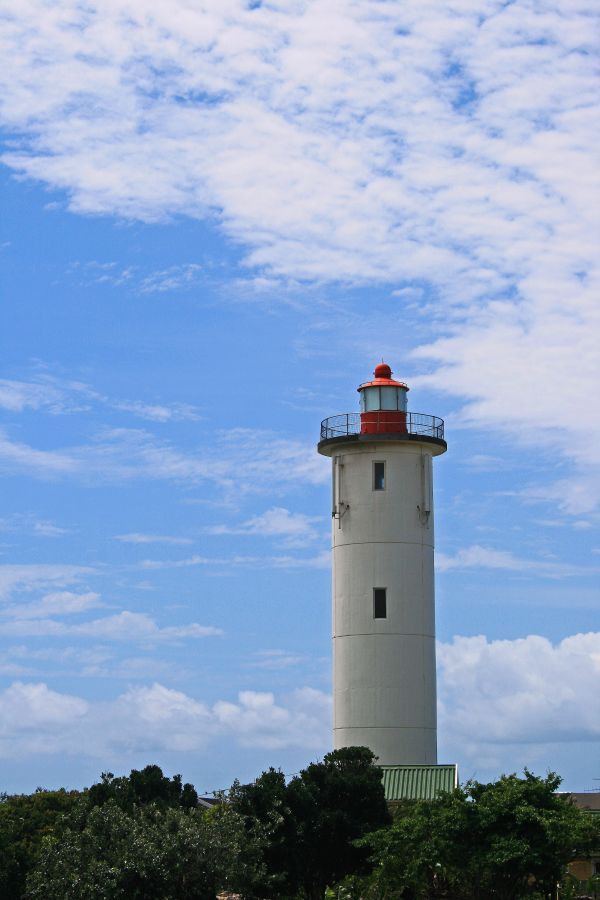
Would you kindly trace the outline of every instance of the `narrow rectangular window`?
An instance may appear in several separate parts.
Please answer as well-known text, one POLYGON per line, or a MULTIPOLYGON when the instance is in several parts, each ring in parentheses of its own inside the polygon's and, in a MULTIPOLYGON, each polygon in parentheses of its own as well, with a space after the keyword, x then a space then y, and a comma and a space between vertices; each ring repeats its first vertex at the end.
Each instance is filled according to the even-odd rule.
POLYGON ((387 588, 373 588, 373 617, 377 619, 387 618, 387 607, 386 598, 387 588))
POLYGON ((385 490, 385 462, 373 462, 373 490, 385 490))

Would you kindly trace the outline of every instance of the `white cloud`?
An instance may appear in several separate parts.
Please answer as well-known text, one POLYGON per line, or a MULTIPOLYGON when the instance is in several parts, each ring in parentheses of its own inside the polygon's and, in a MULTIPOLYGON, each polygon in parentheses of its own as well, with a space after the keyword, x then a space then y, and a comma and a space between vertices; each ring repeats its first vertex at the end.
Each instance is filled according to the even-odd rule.
POLYGON ((40 451, 25 445, 0 439, 0 467, 10 471, 24 471, 41 479, 62 477, 86 482, 102 480, 112 482, 142 479, 179 482, 191 486, 208 482, 233 503, 239 503, 240 497, 252 493, 293 491, 303 484, 325 484, 329 477, 329 466, 324 458, 317 454, 312 443, 283 437, 272 432, 248 429, 231 429, 217 436, 216 446, 207 451, 206 447, 183 451, 143 429, 115 428, 102 431, 93 443, 57 451, 40 451))
POLYGON ((4 531, 11 532, 24 532, 36 537, 46 537, 57 538, 69 533, 69 530, 59 526, 51 521, 39 518, 31 514, 14 514, 8 518, 0 519, 0 532, 4 531))
POLYGON ((277 749, 294 746, 300 746, 316 750, 326 747, 330 740, 331 721, 331 702, 329 696, 320 691, 306 687, 294 691, 288 699, 288 706, 283 706, 277 703, 273 694, 269 692, 244 691, 239 694, 237 704, 221 701, 214 705, 213 711, 220 726, 235 736, 242 746, 253 746, 277 749))
POLYGON ((184 693, 158 684, 131 688, 113 701, 94 703, 52 691, 44 683, 28 684, 17 682, 0 694, 0 755, 7 757, 21 756, 28 753, 62 753, 104 758, 110 754, 135 751, 150 753, 160 751, 198 752, 219 739, 233 741, 244 747, 265 747, 271 749, 298 747, 322 752, 328 747, 330 726, 330 697, 311 688, 300 688, 278 702, 271 693, 244 691, 239 694, 237 702, 219 701, 211 706, 184 693))
POLYGON ((54 615, 73 615, 103 606, 97 593, 91 592, 81 594, 65 591, 47 594, 38 601, 17 603, 0 608, 0 616, 18 619, 36 619, 54 615))
MULTIPOLYGON (((328 694, 306 687, 278 699, 272 692, 241 691, 236 700, 222 699, 213 704, 157 683, 129 689, 112 701, 94 702, 52 691, 47 685, 16 683, 0 694, 0 753, 4 756, 21 756, 30 752, 63 753, 100 757, 125 751, 201 751, 223 739, 243 746, 276 749, 295 747, 323 753, 330 744, 331 700, 328 694)), ((439 703, 439 733, 447 752, 464 765, 480 769, 491 756, 502 760, 505 747, 519 747, 522 760, 545 759, 543 747, 597 741, 600 736, 600 632, 572 635, 555 644, 537 635, 514 640, 489 640, 484 637, 455 637, 451 643, 438 643, 439 703)))
POLYGON ((460 549, 453 557, 443 553, 437 553, 435 559, 436 569, 440 572, 478 568, 502 570, 516 572, 531 572, 542 576, 555 578, 585 574, 593 574, 596 570, 543 559, 539 560, 516 557, 512 552, 499 550, 478 545, 473 545, 466 548, 460 549))
POLYGON ((9 380, 0 380, 0 407, 11 412, 21 412, 27 408, 36 409, 47 408, 50 412, 59 413, 64 412, 64 398, 62 392, 50 384, 9 380))
POLYGON ((273 507, 260 514, 255 516, 236 526, 217 525, 207 528, 207 532, 216 535, 222 534, 239 535, 256 535, 266 537, 273 537, 282 539, 285 546, 292 547, 300 547, 320 536, 314 524, 322 522, 319 517, 313 517, 300 513, 293 513, 282 507, 273 507))
POLYGON ((594 37, 598 8, 589 0, 531 2, 407 0, 401 4, 348 4, 340 0, 251 6, 240 0, 212 0, 200 7, 184 2, 113 0, 85 10, 74 0, 50 8, 43 0, 9 0, 4 25, 5 82, 2 89, 4 124, 19 136, 4 159, 14 170, 68 192, 71 210, 155 221, 182 214, 203 219, 216 212, 226 233, 247 248, 247 263, 269 279, 385 281, 394 287, 398 302, 415 303, 414 284, 431 287, 445 323, 440 340, 425 341, 414 358, 428 360, 435 370, 420 381, 467 400, 462 423, 492 429, 532 447, 546 446, 569 460, 585 485, 568 480, 552 499, 578 515, 600 502, 600 415, 590 399, 600 378, 597 348, 600 339, 597 151, 600 125, 594 37))
POLYGON ((45 477, 55 477, 69 475, 80 470, 79 462, 68 452, 59 452, 35 449, 26 444, 12 441, 0 431, 0 467, 8 471, 28 471, 41 474, 45 477))
POLYGON ((146 569, 184 568, 198 566, 211 566, 229 568, 233 567, 246 568, 305 568, 326 569, 331 567, 330 551, 323 551, 314 556, 308 557, 297 557, 288 555, 272 556, 249 556, 238 555, 231 557, 210 557, 197 554, 187 558, 176 560, 144 560, 140 565, 146 569))
POLYGON ((158 422, 181 421, 196 421, 199 417, 198 408, 190 404, 180 403, 152 403, 135 400, 114 399, 101 393, 90 386, 82 382, 60 378, 44 372, 31 381, 0 381, 0 407, 10 412, 22 412, 28 408, 35 410, 42 410, 54 415, 88 412, 94 407, 105 408, 130 413, 139 418, 158 422))
POLYGON ((159 422, 180 421, 194 421, 198 420, 199 416, 197 408, 189 404, 176 404, 164 405, 143 403, 139 401, 114 401, 111 405, 116 409, 127 412, 130 412, 139 417, 147 420, 159 422))
POLYGON ((83 287, 93 284, 107 285, 113 287, 126 287, 132 292, 138 294, 168 293, 192 289, 199 283, 202 266, 197 263, 190 263, 170 266, 164 269, 147 271, 132 265, 124 267, 113 261, 103 262, 92 260, 83 263, 79 262, 71 263, 67 273, 83 287))
POLYGON ((486 745, 503 744, 537 744, 588 741, 600 739, 600 632, 569 636, 556 645, 535 634, 522 639, 490 641, 484 637, 455 637, 452 643, 438 645, 439 692, 440 715, 439 728, 445 742, 452 745, 455 752, 468 755, 472 761, 487 754, 486 745))
POLYGON ((286 669, 300 664, 306 661, 306 657, 278 649, 258 651, 255 655, 257 658, 251 665, 255 668, 259 668, 273 670, 286 669))
POLYGON ((124 543, 141 544, 150 544, 157 543, 175 545, 190 544, 194 542, 190 538, 162 535, 156 535, 140 533, 127 533, 129 534, 116 535, 114 539, 124 543))
POLYGON ((142 278, 137 290, 140 294, 162 293, 180 290, 192 287, 198 282, 198 277, 203 268, 199 264, 192 263, 186 265, 172 266, 162 270, 158 270, 142 278))
POLYGON ((7 757, 18 757, 25 753, 38 753, 69 752, 67 742, 76 734, 89 708, 88 703, 82 699, 71 695, 59 693, 50 689, 43 683, 30 683, 16 682, 0 693, 0 755, 7 757))
MULTIPOLYGON (((11 621, 0 623, 0 634, 16 637, 51 637, 78 636, 94 638, 101 640, 150 642, 166 641, 222 635, 222 629, 212 626, 205 626, 194 622, 186 625, 160 627, 153 618, 144 613, 137 613, 125 610, 117 614, 78 624, 69 624, 48 618, 16 617, 11 621)), ((66 610, 60 614, 71 612, 66 610)))
POLYGON ((5 597, 15 590, 22 590, 26 591, 38 588, 43 588, 51 585, 65 587, 77 582, 86 575, 95 571, 90 567, 86 567, 70 565, 50 564, 31 564, 27 565, 0 565, 0 598, 5 597))

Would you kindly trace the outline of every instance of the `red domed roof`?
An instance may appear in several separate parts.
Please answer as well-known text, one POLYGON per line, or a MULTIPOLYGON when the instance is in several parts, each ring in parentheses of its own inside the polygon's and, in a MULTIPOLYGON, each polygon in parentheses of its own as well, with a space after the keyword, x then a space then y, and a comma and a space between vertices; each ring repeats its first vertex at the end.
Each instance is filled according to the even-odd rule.
POLYGON ((375 378, 382 378, 391 379, 392 371, 390 366, 383 361, 375 367, 374 374, 375 378))
POLYGON ((359 392, 365 388, 373 386, 393 386, 401 388, 407 391, 409 390, 408 386, 405 383, 392 379, 392 371, 390 366, 383 361, 375 367, 373 380, 362 384, 357 389, 359 392))

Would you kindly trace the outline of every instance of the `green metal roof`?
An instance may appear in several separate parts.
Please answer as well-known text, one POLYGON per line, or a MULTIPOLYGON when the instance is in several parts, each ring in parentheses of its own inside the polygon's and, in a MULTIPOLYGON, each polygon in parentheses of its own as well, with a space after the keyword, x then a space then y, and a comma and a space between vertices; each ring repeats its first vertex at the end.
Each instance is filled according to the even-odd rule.
POLYGON ((409 799, 434 799, 439 791, 452 791, 458 784, 458 773, 456 764, 446 765, 411 765, 381 766, 385 797, 388 802, 409 799))

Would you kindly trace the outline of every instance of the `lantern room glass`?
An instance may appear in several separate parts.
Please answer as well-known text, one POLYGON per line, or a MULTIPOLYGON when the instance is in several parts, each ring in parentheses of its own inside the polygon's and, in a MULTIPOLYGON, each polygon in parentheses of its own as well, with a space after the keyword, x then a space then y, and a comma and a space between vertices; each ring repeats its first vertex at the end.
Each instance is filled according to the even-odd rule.
POLYGON ((383 410, 398 410, 398 389, 393 386, 380 386, 381 403, 380 408, 383 410))
POLYGON ((360 408, 361 412, 382 411, 398 411, 406 412, 407 408, 407 394, 405 389, 392 386, 371 386, 362 390, 360 394, 360 408))
POLYGON ((362 392, 364 400, 364 411, 376 411, 380 409, 379 387, 368 387, 362 392))

